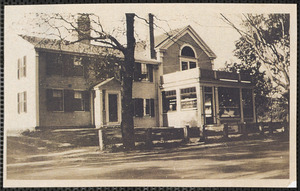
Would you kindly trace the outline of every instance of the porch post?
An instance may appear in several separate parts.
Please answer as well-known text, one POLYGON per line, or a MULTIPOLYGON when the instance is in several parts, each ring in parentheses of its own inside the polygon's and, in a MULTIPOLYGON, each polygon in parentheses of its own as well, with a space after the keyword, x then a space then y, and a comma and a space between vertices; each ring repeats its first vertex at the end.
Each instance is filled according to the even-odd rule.
POLYGON ((240 104, 240 111, 241 121, 243 124, 244 120, 243 108, 242 93, 242 88, 239 88, 239 92, 240 104))
POLYGON ((176 88, 176 98, 177 110, 176 108, 177 111, 175 112, 180 112, 181 110, 181 99, 180 88, 176 88))
POLYGON ((218 126, 220 123, 219 108, 219 98, 218 94, 219 96, 218 91, 218 87, 215 87, 215 93, 214 91, 215 99, 215 116, 217 124, 218 126))
POLYGON ((159 119, 158 118, 159 124, 160 125, 158 126, 163 127, 163 104, 162 91, 160 90, 158 90, 158 115, 157 115, 159 119))
POLYGON ((255 96, 254 89, 252 89, 252 99, 253 107, 252 105, 253 109, 253 122, 256 122, 256 113, 255 100, 255 96))
POLYGON ((202 87, 200 85, 200 81, 199 83, 196 87, 196 91, 197 103, 197 126, 200 127, 203 125, 202 122, 201 118, 202 114, 202 109, 201 105, 202 107, 201 103, 202 105, 201 97, 201 93, 202 87))
POLYGON ((204 107, 203 98, 204 100, 203 95, 203 86, 200 85, 200 94, 199 98, 200 110, 199 117, 200 123, 200 127, 201 127, 205 124, 204 113, 204 107))
POLYGON ((102 96, 102 91, 98 89, 96 89, 95 92, 94 108, 95 112, 94 111, 95 115, 95 124, 96 128, 99 128, 103 126, 103 116, 102 112, 103 104, 102 98, 103 94, 102 96))

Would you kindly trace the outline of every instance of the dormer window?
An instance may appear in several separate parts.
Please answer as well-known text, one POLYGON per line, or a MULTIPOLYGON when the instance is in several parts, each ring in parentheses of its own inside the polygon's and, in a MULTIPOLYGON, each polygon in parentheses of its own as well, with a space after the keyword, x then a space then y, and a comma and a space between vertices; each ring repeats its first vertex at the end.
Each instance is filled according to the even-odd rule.
POLYGON ((180 55, 181 69, 182 71, 194 68, 198 67, 197 66, 197 62, 195 54, 195 52, 192 47, 188 46, 184 46, 181 50, 180 55))

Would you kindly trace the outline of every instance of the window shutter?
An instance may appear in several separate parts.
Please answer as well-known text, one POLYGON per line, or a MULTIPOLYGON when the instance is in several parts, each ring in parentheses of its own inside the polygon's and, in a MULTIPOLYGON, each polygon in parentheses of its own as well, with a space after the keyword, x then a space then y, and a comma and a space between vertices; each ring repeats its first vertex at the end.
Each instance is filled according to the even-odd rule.
POLYGON ((46 89, 46 100, 47 110, 49 111, 53 111, 54 110, 52 102, 53 102, 53 90, 51 89, 46 89))
POLYGON ((153 117, 155 116, 155 110, 154 107, 155 109, 154 104, 154 99, 150 99, 150 116, 153 117))
POLYGON ((23 94, 23 101, 24 107, 23 105, 24 109, 24 112, 27 112, 27 93, 26 90, 23 94))
POLYGON ((90 59, 87 57, 83 57, 82 59, 83 73, 85 78, 88 78, 88 74, 89 70, 88 69, 90 65, 90 59))
POLYGON ((149 65, 151 64, 147 65, 148 69, 149 81, 152 82, 153 82, 153 65, 149 65))
POLYGON ((20 93, 18 93, 17 96, 17 103, 18 109, 18 113, 20 113, 20 93))
POLYGON ((71 112, 75 110, 74 106, 73 102, 74 104, 74 91, 72 90, 66 90, 65 88, 64 93, 64 111, 67 112, 71 112))
POLYGON ((19 80, 20 78, 20 73, 21 61, 22 60, 18 59, 18 69, 17 74, 19 80))
POLYGON ((132 98, 133 110, 133 116, 136 116, 136 109, 135 104, 135 100, 136 99, 132 98))
POLYGON ((69 55, 64 55, 62 56, 63 68, 63 75, 66 76, 72 76, 73 60, 71 56, 69 55))
POLYGON ((26 77, 26 71, 27 65, 26 67, 27 63, 27 59, 25 55, 23 58, 23 76, 26 77))
POLYGON ((141 63, 135 63, 134 70, 134 81, 140 81, 141 79, 141 63))
POLYGON ((46 74, 49 75, 61 75, 62 73, 62 59, 60 54, 52 53, 46 53, 44 54, 46 61, 46 74))
POLYGON ((134 100, 134 115, 137 117, 143 117, 143 99, 137 98, 135 99, 134 100))
POLYGON ((55 72, 53 72, 54 59, 54 55, 50 53, 49 53, 42 54, 45 56, 46 64, 46 73, 47 75, 51 75, 55 72))
POLYGON ((90 95, 89 91, 85 91, 83 92, 84 100, 84 110, 86 111, 90 111, 90 95))

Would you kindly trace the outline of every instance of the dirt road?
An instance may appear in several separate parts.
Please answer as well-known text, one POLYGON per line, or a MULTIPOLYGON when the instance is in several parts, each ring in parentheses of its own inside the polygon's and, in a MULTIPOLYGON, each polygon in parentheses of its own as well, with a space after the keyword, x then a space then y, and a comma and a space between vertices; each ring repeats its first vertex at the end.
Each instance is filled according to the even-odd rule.
POLYGON ((44 146, 37 147, 34 145, 42 145, 36 140, 28 140, 22 141, 15 137, 8 137, 7 179, 31 180, 60 179, 237 179, 250 179, 254 178, 277 179, 289 178, 289 145, 287 141, 271 138, 266 138, 259 140, 238 141, 225 143, 218 143, 203 145, 193 145, 172 149, 159 148, 149 151, 134 151, 128 152, 108 153, 97 151, 97 147, 70 148, 66 149, 62 148, 48 148, 44 146))

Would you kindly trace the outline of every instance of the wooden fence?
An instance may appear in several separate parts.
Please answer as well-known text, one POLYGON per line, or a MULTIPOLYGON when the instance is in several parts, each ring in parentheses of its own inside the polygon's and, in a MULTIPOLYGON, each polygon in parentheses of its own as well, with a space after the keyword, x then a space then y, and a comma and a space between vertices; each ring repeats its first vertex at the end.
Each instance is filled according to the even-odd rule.
MULTIPOLYGON (((247 137, 249 133, 255 133, 259 132, 262 136, 267 132, 271 134, 278 129, 282 128, 286 133, 288 130, 288 123, 280 122, 265 122, 263 123, 225 123, 218 127, 218 130, 213 129, 206 126, 191 128, 188 126, 180 128, 168 127, 139 128, 135 128, 135 137, 134 135, 135 142, 143 142, 148 147, 152 147, 154 142, 160 142, 164 143, 170 141, 181 141, 186 143, 190 141, 190 138, 199 138, 199 140, 204 142, 211 136, 221 136, 226 140, 230 134, 241 134, 246 137, 247 137), (231 130, 233 126, 237 127, 237 131, 233 131, 231 130)), ((121 131, 120 127, 107 127, 98 129, 99 145, 101 150, 104 150, 107 145, 118 144, 122 144, 122 138, 121 131)))

